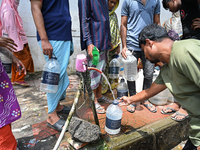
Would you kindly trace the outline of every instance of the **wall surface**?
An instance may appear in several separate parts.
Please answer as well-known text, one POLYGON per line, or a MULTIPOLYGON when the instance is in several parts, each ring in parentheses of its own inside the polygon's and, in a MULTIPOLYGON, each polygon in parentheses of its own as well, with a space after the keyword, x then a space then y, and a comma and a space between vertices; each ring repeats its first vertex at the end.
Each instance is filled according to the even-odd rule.
MULTIPOLYGON (((24 28, 28 38, 28 42, 30 47, 36 71, 40 71, 42 70, 45 63, 45 61, 41 50, 37 42, 36 37, 36 30, 32 16, 31 12, 30 1, 31 0, 20 0, 20 4, 18 10, 21 17, 22 17, 24 28)), ((69 0, 70 5, 70 9, 72 20, 72 31, 74 47, 74 54, 71 56, 69 65, 68 69, 68 73, 71 73, 75 71, 75 63, 76 55, 81 53, 85 53, 85 51, 81 51, 80 48, 80 32, 79 27, 78 8, 78 0, 69 0)), ((169 13, 169 11, 164 10, 161 4, 161 23, 162 25, 164 21, 171 17, 171 13, 169 13)), ((117 16, 118 14, 119 23, 120 25, 121 19, 120 20, 121 6, 123 2, 123 1, 121 0, 118 9, 116 10, 117 16)), ((1 3, 2 0, 0 0, 1 3)))

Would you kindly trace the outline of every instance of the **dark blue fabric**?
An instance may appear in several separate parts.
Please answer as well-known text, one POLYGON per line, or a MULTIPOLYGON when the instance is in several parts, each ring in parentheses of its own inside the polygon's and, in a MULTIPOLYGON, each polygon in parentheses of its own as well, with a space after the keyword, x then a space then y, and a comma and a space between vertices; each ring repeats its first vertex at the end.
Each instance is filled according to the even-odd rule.
POLYGON ((111 42, 110 31, 109 16, 108 1, 106 0, 78 0, 79 12, 81 40, 81 48, 82 50, 87 49, 87 46, 91 44, 92 44, 102 51, 111 49, 110 48, 111 42))
MULTIPOLYGON (((72 41, 71 26, 71 18, 69 10, 69 0, 41 0, 43 1, 42 8, 42 12, 44 20, 45 27, 47 34, 49 40, 68 41, 72 41)), ((40 38, 38 32, 37 33, 37 38, 39 42, 40 38)))

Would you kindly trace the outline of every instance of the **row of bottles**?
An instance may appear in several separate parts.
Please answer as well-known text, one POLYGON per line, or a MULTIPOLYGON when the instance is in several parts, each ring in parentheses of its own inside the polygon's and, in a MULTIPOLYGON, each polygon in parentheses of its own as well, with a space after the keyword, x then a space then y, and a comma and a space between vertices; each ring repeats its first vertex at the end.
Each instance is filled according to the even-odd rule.
POLYGON ((129 50, 127 51, 126 52, 127 58, 125 59, 122 57, 117 56, 119 55, 114 55, 114 57, 113 58, 109 64, 109 78, 114 79, 118 79, 119 77, 119 72, 122 67, 123 64, 124 75, 125 79, 129 81, 135 81, 138 77, 137 63, 137 59, 133 56, 131 52, 129 50))
MULTIPOLYGON (((119 55, 115 55, 109 64, 109 78, 114 79, 119 79, 120 73, 118 72, 124 70, 124 78, 122 77, 117 87, 117 99, 124 96, 128 96, 128 87, 126 81, 125 83, 125 79, 129 81, 134 81, 138 78, 137 65, 137 59, 132 55, 133 54, 129 51, 126 52, 127 57, 125 60, 124 58, 117 56, 119 55)), ((118 100, 114 100, 112 104, 109 105, 106 111, 106 118, 105 131, 109 134, 117 134, 120 132, 121 126, 121 121, 123 112, 122 111, 121 107, 118 106, 119 103, 118 100)))

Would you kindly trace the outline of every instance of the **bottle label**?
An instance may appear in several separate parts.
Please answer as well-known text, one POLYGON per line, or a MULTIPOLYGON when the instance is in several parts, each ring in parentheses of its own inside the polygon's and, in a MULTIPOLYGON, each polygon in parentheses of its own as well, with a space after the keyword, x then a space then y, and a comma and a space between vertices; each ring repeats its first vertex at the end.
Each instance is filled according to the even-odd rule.
POLYGON ((45 84, 56 85, 58 85, 59 81, 59 78, 60 74, 59 73, 55 73, 44 71, 43 70, 42 79, 41 77, 41 82, 45 84))
POLYGON ((119 67, 109 67, 109 74, 119 74, 119 67))
POLYGON ((123 97, 124 96, 128 96, 128 90, 124 91, 117 91, 117 98, 123 97))
POLYGON ((121 119, 119 120, 115 120, 109 119, 107 116, 106 118, 106 127, 110 129, 119 129, 121 125, 121 119))

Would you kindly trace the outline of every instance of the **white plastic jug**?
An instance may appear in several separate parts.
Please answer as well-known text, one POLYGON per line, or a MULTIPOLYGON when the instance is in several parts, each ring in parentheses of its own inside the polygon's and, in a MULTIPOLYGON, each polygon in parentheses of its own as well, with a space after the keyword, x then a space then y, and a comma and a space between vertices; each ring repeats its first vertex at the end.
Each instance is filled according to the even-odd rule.
POLYGON ((138 75, 137 64, 137 60, 128 49, 126 52, 127 57, 126 59, 122 58, 122 60, 124 68, 124 77, 127 79, 125 80, 132 81, 136 81, 134 80, 138 79, 138 75))
POLYGON ((118 134, 120 132, 121 126, 121 121, 123 112, 121 108, 121 107, 118 106, 119 102, 115 99, 112 104, 109 105, 106 111, 106 116, 105 131, 109 134, 113 134, 111 135, 118 134))

